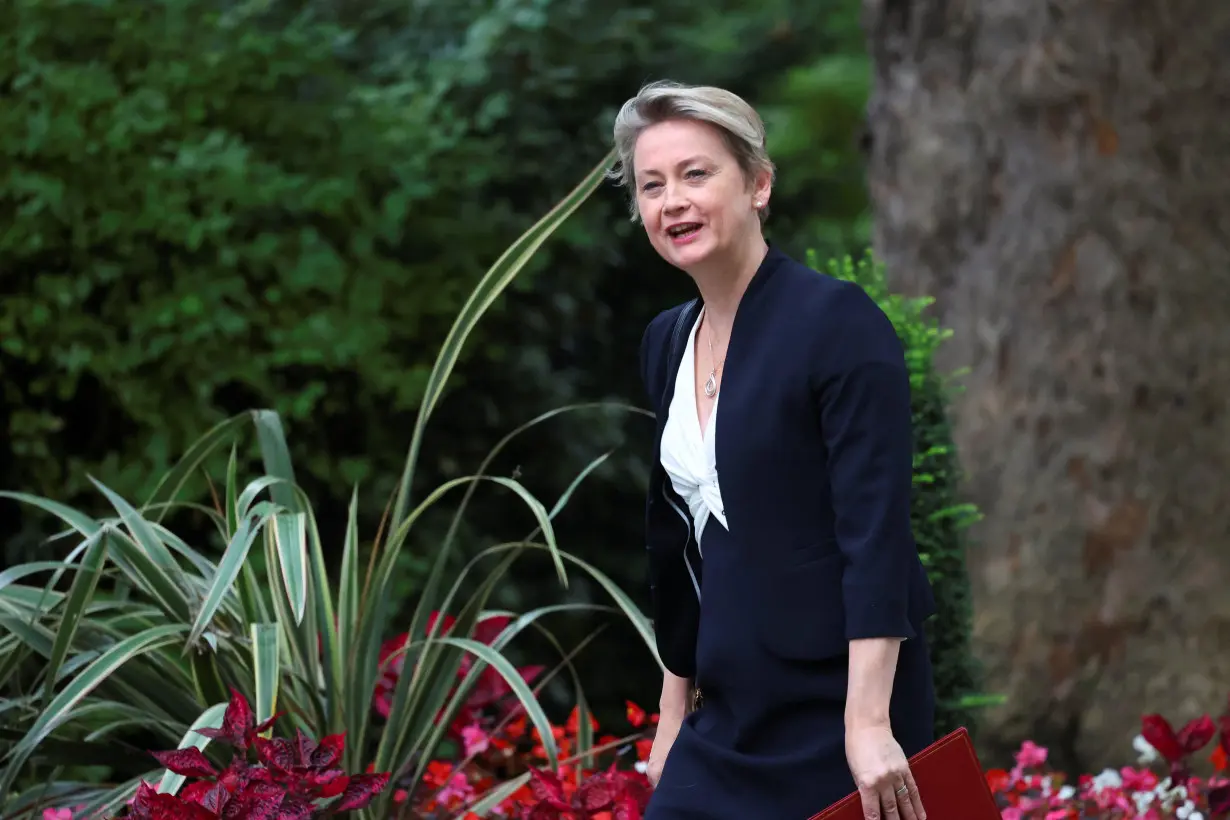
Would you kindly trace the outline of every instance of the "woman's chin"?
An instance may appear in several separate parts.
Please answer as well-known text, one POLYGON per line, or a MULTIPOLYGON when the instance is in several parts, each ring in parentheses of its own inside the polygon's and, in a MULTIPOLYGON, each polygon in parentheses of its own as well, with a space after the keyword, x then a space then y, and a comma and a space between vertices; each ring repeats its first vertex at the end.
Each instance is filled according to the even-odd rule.
POLYGON ((666 261, 683 270, 687 271, 703 265, 712 258, 714 247, 707 241, 703 239, 684 245, 667 247, 666 261))

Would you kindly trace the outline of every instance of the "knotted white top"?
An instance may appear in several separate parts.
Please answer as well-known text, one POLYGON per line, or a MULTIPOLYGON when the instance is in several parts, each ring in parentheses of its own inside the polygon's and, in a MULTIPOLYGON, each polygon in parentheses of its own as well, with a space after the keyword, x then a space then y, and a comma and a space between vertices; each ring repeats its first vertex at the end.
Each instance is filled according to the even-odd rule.
POLYGON ((716 399, 702 436, 695 393, 695 340, 704 311, 702 310, 690 334, 676 377, 674 391, 661 441, 660 459, 676 493, 684 500, 694 521, 697 543, 701 543, 701 535, 711 516, 724 527, 728 528, 716 469, 715 440, 716 419, 718 408, 716 399))

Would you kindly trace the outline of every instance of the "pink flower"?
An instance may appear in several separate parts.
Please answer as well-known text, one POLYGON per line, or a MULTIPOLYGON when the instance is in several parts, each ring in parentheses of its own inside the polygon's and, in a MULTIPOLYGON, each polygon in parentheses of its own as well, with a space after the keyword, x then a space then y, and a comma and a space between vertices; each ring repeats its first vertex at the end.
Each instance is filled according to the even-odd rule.
POLYGON ((461 732, 466 757, 471 757, 482 753, 488 749, 490 744, 490 739, 483 729, 476 725, 470 725, 464 727, 461 732))
POLYGON ((1120 774, 1123 780, 1123 788, 1130 792, 1143 792, 1152 791, 1159 782, 1158 776, 1152 771, 1147 769, 1135 770, 1129 767, 1125 767, 1120 770, 1120 774))
POLYGON ((459 771, 451 776, 446 784, 440 791, 438 800, 441 804, 448 805, 451 800, 470 801, 474 796, 474 791, 465 774, 459 771))
POLYGON ((1048 750, 1044 747, 1039 746, 1031 741, 1025 740, 1020 749, 1015 755, 1015 759, 1019 767, 1024 769, 1041 767, 1046 762, 1048 755, 1048 750))
POLYGON ((43 820, 72 820, 72 810, 65 808, 48 808, 43 811, 43 820))

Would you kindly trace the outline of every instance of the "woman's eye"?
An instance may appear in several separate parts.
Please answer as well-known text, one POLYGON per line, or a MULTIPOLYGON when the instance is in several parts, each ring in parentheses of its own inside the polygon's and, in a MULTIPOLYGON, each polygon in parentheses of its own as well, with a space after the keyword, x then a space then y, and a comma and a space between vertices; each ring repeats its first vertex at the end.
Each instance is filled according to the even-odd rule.
POLYGON ((642 185, 641 190, 644 192, 648 192, 656 188, 660 183, 656 182, 647 182, 642 185))
POLYGON ((686 172, 685 177, 687 179, 698 179, 702 178, 706 176, 706 172, 702 169, 693 169, 686 172))

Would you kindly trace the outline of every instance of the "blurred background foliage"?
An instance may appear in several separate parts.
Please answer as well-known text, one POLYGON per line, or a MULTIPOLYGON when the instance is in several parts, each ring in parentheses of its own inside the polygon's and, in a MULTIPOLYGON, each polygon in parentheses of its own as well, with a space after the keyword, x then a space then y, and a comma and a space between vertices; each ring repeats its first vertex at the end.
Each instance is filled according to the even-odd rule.
MULTIPOLYGON (((324 540, 340 544, 351 487, 357 484, 362 533, 375 533, 398 476, 428 371, 453 318, 479 277, 509 243, 558 200, 606 151, 614 111, 647 80, 666 78, 726 86, 750 99, 765 115, 779 175, 769 238, 797 255, 812 247, 824 258, 865 248, 868 213, 858 147, 869 74, 855 4, 575 0, 270 1, 162 0, 134 5, 123 0, 12 0, 0 6, 0 166, 0 467, 0 484, 92 509, 102 502, 87 481, 92 475, 128 498, 140 498, 191 442, 217 421, 250 408, 273 407, 285 421, 299 480, 315 501, 324 540)), ((688 295, 689 282, 661 262, 626 215, 623 191, 607 187, 564 226, 473 336, 426 439, 418 476, 425 487, 473 470, 499 438, 541 413, 572 403, 613 400, 643 406, 635 360, 640 334, 651 315, 688 295)), ((650 425, 641 415, 591 410, 560 416, 512 442, 492 470, 519 478, 542 498, 556 498, 587 462, 615 450, 556 523, 559 541, 639 596, 644 592, 640 506, 650 425)), ((657 671, 644 649, 618 624, 581 657, 593 702, 618 708, 626 696, 652 701, 657 671)), ((515 536, 532 526, 523 509, 494 493, 479 492, 459 538, 472 547, 515 536)), ((53 553, 51 522, 5 503, 0 514, 0 546, 5 566, 53 553)), ((516 609, 559 598, 549 565, 526 563, 492 603, 516 609)), ((412 601, 416 574, 449 521, 446 508, 417 532, 400 594, 412 601)), ((581 579, 567 594, 580 601, 595 595, 581 579)), ((572 628, 574 642, 595 627, 580 617, 572 628)))

